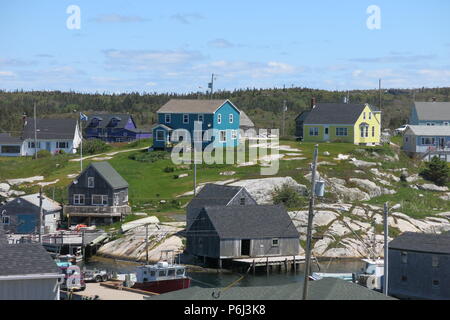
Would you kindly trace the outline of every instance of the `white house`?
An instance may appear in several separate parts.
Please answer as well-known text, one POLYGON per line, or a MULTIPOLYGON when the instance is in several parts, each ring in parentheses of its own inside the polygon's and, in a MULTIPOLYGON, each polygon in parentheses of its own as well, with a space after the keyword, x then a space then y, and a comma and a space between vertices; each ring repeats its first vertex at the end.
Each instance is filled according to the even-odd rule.
POLYGON ((41 150, 46 150, 54 154, 63 151, 66 153, 76 153, 82 139, 77 120, 73 119, 36 119, 36 131, 35 128, 34 119, 25 119, 23 132, 22 136, 23 142, 21 153, 24 156, 31 156, 40 151, 41 150), (36 132, 36 146, 35 143, 35 130, 36 132))
POLYGON ((0 156, 10 157, 13 156, 18 156, 22 155, 23 142, 24 141, 19 138, 15 137, 13 137, 8 133, 0 133, 0 156))
POLYGON ((403 138, 404 140, 402 149, 411 156, 419 156, 426 160, 429 160, 435 156, 437 156, 443 160, 450 162, 450 126, 444 126, 410 125, 406 130, 403 138))

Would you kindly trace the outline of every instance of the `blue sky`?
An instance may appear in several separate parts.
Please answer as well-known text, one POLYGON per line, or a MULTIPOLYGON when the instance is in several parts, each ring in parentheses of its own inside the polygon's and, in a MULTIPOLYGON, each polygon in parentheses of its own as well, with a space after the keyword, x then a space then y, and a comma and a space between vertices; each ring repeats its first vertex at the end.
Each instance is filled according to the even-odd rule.
POLYGON ((187 92, 205 90, 212 73, 217 74, 215 89, 258 88, 299 86, 335 90, 377 88, 379 78, 383 78, 384 87, 408 88, 415 87, 450 86, 450 0, 411 1, 399 0, 287 1, 210 1, 145 1, 129 0, 125 1, 43 0, 38 1, 14 0, 0 3, 0 88, 8 90, 73 90, 83 92, 187 92), (365 23, 370 15, 366 11, 371 4, 381 9, 381 30, 370 30, 365 23), (81 29, 67 29, 66 22, 70 15, 65 12, 70 4, 80 7, 81 29))

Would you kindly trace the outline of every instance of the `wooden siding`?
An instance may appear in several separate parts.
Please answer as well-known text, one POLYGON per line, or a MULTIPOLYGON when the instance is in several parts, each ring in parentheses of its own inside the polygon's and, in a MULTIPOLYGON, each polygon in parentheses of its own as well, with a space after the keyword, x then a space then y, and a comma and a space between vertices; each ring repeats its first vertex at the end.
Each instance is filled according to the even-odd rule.
POLYGON ((0 300, 59 300, 59 296, 60 298, 58 279, 31 279, 29 280, 0 280, 0 300))

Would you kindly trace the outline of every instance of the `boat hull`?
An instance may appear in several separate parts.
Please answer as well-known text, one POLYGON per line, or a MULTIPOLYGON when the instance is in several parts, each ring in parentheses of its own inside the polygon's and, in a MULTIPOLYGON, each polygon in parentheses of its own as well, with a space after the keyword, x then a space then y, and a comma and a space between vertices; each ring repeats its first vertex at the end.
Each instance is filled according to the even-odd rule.
POLYGON ((140 283, 134 283, 133 288, 160 294, 178 290, 185 289, 190 287, 190 278, 184 278, 180 279, 176 279, 156 281, 140 283))

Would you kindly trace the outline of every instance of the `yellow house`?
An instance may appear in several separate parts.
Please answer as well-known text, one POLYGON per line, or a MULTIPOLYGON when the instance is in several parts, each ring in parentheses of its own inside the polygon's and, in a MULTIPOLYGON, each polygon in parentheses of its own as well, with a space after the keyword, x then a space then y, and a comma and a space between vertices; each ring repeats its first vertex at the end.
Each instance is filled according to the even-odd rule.
POLYGON ((303 136, 300 136, 304 142, 341 142, 353 143, 359 145, 376 145, 380 144, 381 134, 381 111, 368 104, 325 103, 315 104, 310 111, 303 112, 297 119, 297 127, 303 136))

